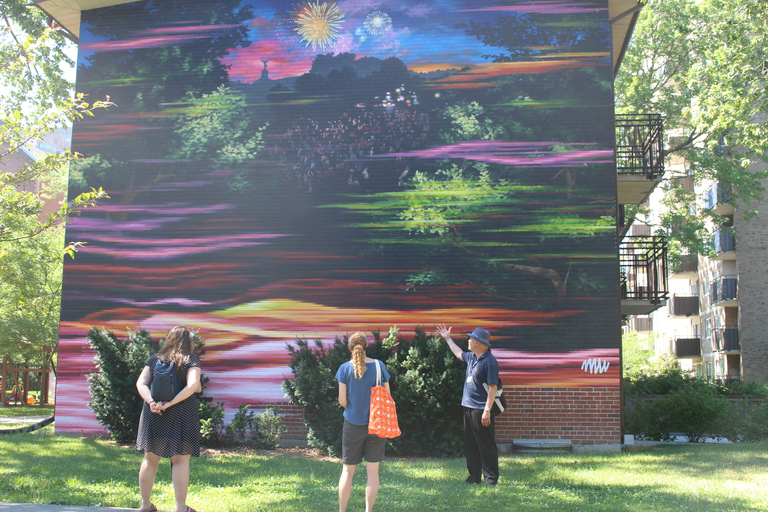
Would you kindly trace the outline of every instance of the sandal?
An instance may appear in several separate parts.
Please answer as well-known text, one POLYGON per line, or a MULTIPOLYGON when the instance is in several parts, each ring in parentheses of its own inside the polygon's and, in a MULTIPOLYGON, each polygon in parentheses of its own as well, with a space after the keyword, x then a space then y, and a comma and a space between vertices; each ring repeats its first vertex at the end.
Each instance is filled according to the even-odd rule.
POLYGON ((154 504, 150 503, 150 507, 146 509, 138 509, 137 508, 138 512, 157 512, 158 510, 156 506, 154 504))
POLYGON ((196 510, 188 506, 187 506, 185 511, 183 512, 197 512, 196 510))

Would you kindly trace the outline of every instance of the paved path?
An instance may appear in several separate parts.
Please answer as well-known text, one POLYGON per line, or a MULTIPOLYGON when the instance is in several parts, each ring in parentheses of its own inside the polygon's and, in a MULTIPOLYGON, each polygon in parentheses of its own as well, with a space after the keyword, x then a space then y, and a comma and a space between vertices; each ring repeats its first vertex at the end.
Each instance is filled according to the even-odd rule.
POLYGON ((0 502, 0 512, 122 512, 126 511, 135 512, 137 509, 132 509, 105 507, 93 507, 83 506, 61 505, 26 504, 8 503, 0 502))
POLYGON ((19 416, 8 417, 4 417, 0 418, 0 425, 5 424, 37 423, 50 417, 52 415, 48 414, 48 415, 19 416))

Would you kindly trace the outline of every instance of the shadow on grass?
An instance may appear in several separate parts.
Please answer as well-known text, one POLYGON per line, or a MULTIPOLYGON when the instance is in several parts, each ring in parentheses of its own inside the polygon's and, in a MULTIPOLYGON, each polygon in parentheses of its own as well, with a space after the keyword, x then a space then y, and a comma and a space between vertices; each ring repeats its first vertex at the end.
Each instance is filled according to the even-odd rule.
MULTIPOLYGON (((768 461, 764 445, 725 445, 726 447, 673 447, 620 455, 502 456, 500 484, 493 488, 461 485, 466 473, 463 459, 396 459, 381 464, 381 487, 376 509, 406 511, 450 511, 481 508, 525 512, 547 510, 601 512, 624 510, 632 512, 691 511, 764 511, 766 503, 759 484, 752 484, 749 480, 764 481, 768 475, 768 461), (728 478, 742 484, 740 492, 717 487, 728 478), (742 477, 731 469, 747 463, 751 475, 742 477)), ((137 472, 143 455, 130 448, 91 438, 82 439, 55 437, 49 433, 12 435, 0 440, 0 494, 10 501, 132 507, 138 506, 137 472)), ((337 505, 337 484, 342 465, 338 461, 256 452, 234 452, 192 460, 189 504, 202 511, 300 511, 333 510, 337 505)), ((154 499, 160 508, 173 509, 173 492, 168 461, 163 462, 157 475, 154 499)), ((365 464, 361 464, 356 472, 349 511, 364 508, 365 464)))

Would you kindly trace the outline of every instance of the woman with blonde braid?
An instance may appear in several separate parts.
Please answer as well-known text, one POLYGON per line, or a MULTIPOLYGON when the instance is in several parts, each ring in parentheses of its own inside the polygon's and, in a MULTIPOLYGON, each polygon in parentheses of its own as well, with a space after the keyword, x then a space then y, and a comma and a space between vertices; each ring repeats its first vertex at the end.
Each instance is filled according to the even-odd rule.
POLYGON ((384 458, 386 439, 368 433, 368 428, 371 388, 376 385, 377 365, 380 369, 382 386, 389 390, 390 375, 381 361, 372 359, 366 356, 367 338, 362 332, 356 332, 348 337, 348 347, 352 353, 351 360, 342 364, 336 374, 336 378, 339 383, 339 403, 344 409, 344 420, 342 440, 342 457, 343 467, 339 483, 339 512, 345 512, 351 495, 352 483, 357 465, 365 458, 367 473, 367 481, 365 493, 366 512, 372 512, 379 488, 379 464, 384 458))

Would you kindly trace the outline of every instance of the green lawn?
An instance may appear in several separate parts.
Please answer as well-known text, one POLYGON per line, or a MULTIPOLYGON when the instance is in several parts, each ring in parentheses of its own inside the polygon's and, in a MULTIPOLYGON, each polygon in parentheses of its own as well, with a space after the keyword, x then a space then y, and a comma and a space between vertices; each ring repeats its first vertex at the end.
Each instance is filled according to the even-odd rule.
MULTIPOLYGON (((490 510, 523 512, 548 511, 646 511, 663 512, 768 511, 768 498, 764 488, 768 482, 768 444, 666 446, 630 453, 604 455, 511 455, 501 457, 501 483, 495 488, 459 485, 465 476, 464 460, 392 460, 382 464, 382 485, 376 510, 387 511, 437 511, 490 510)), ((132 507, 138 506, 137 473, 142 454, 104 440, 53 436, 50 426, 30 434, 0 435, 0 495, 3 501, 132 507)), ((252 511, 310 512, 336 509, 340 462, 303 456, 298 452, 223 453, 193 460, 189 504, 203 512, 252 511)), ((173 493, 168 462, 161 464, 153 500, 162 510, 173 510, 173 493)), ((359 467, 349 510, 363 510, 364 467, 359 467)))
POLYGON ((45 415, 49 416, 54 414, 54 405, 44 406, 32 406, 10 405, 0 407, 0 418, 20 416, 32 416, 45 415))

